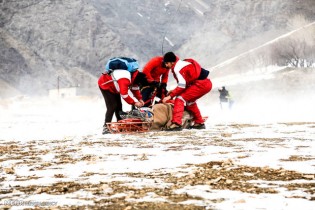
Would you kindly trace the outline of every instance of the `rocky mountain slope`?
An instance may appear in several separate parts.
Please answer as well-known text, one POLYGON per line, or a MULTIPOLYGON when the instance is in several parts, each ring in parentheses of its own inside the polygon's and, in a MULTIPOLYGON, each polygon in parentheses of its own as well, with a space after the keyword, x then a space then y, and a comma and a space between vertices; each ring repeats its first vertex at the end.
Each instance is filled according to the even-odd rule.
POLYGON ((171 50, 176 52, 182 57, 194 57, 200 61, 203 66, 210 67, 223 60, 242 52, 290 30, 288 26, 292 17, 299 15, 310 21, 315 21, 315 2, 311 0, 300 1, 286 0, 271 1, 259 0, 252 0, 227 2, 222 0, 172 0, 168 1, 114 0, 107 1, 99 0, 76 0, 60 1, 38 0, 8 1, 0 0, 0 79, 17 89, 23 93, 46 94, 48 89, 55 88, 58 77, 62 87, 73 86, 84 86, 90 88, 96 88, 96 80, 108 58, 121 55, 131 56, 139 59, 142 66, 151 57, 171 50))

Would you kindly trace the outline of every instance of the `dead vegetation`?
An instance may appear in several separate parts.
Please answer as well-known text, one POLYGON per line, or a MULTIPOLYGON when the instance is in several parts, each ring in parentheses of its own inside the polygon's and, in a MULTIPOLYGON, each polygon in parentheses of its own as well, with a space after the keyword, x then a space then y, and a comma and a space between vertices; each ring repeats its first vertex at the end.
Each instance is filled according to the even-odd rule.
MULTIPOLYGON (((119 209, 125 210, 143 209, 172 209, 176 210, 215 209, 214 204, 224 202, 225 198, 219 198, 207 199, 190 193, 185 189, 203 186, 207 189, 204 193, 209 193, 219 190, 225 190, 253 194, 281 194, 284 189, 288 192, 298 191, 302 193, 292 195, 292 197, 311 201, 315 200, 315 174, 298 172, 280 167, 276 168, 265 166, 260 167, 240 164, 240 161, 269 148, 288 147, 287 137, 268 138, 263 137, 232 139, 236 133, 243 132, 242 128, 251 129, 261 129, 259 125, 241 124, 230 124, 230 135, 222 136, 219 124, 216 130, 206 130, 202 133, 197 133, 193 131, 173 132, 159 132, 160 138, 156 138, 157 133, 146 133, 122 136, 117 139, 113 138, 105 138, 95 139, 94 136, 84 137, 78 143, 69 140, 61 141, 42 141, 38 142, 32 141, 22 144, 18 142, 0 142, 1 164, 6 166, 0 170, 1 189, 2 199, 21 199, 30 196, 45 194, 77 199, 81 201, 89 201, 93 203, 82 205, 60 205, 52 207, 38 206, 34 209, 119 209), (207 154, 202 149, 207 146, 231 149, 237 155, 234 159, 216 160, 198 164, 186 163, 178 168, 179 173, 169 172, 162 168, 148 173, 140 172, 121 172, 113 173, 87 170, 76 178, 75 173, 69 172, 67 168, 76 164, 83 164, 92 165, 96 163, 103 163, 112 158, 118 158, 122 161, 131 159, 136 163, 140 161, 148 161, 157 154, 146 153, 138 154, 134 153, 126 154, 115 152, 104 154, 99 153, 89 154, 82 152, 89 149, 113 147, 122 149, 131 146, 138 149, 151 149, 163 147, 160 151, 167 152, 194 151, 196 156, 202 157, 207 154), (259 149, 244 149, 239 143, 246 143, 255 144, 259 149), (43 178, 50 179, 50 184, 43 184, 39 181, 43 178), (22 167, 26 168, 27 174, 23 175, 19 171, 22 167), (93 182, 94 177, 104 177, 102 181, 93 182), (51 171, 50 177, 41 174, 46 171, 51 171), (42 158, 47 155, 52 155, 50 160, 42 158), (13 180, 15 184, 5 185, 13 180), (119 178, 125 178, 125 181, 119 181, 119 178), (143 180, 149 180, 149 185, 143 180), (136 184, 144 182, 140 186, 136 184), (52 150, 47 150, 48 146, 52 150)), ((313 161, 315 157, 311 154, 292 154, 288 157, 278 160, 284 163, 313 161)), ((286 123, 281 125, 286 127, 299 125, 308 126, 314 124, 286 123)), ((228 151, 217 151, 214 155, 229 155, 228 151)), ((308 149, 302 145, 296 145, 296 149, 308 149)), ((284 132, 285 135, 294 135, 294 131, 290 134, 284 132)), ((302 141, 300 136, 296 141, 302 141)), ((5 205, 3 209, 11 207, 5 205)), ((239 200, 240 204, 245 200, 239 200)))

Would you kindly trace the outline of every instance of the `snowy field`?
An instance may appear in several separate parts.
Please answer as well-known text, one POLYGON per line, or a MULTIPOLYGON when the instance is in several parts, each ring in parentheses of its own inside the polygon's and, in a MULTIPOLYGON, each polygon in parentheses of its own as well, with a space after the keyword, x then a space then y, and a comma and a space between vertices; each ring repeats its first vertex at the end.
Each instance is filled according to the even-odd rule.
POLYGON ((103 100, 99 98, 89 99, 56 100, 40 99, 16 98, 1 101, 0 108, 0 181, 0 207, 8 209, 141 209, 272 209, 294 210, 298 209, 311 210, 315 209, 315 116, 311 105, 293 113, 282 110, 275 112, 259 112, 236 106, 234 110, 221 111, 216 104, 210 107, 202 106, 203 114, 209 116, 205 130, 184 130, 180 132, 152 132, 129 135, 114 134, 100 135, 105 109, 103 100))

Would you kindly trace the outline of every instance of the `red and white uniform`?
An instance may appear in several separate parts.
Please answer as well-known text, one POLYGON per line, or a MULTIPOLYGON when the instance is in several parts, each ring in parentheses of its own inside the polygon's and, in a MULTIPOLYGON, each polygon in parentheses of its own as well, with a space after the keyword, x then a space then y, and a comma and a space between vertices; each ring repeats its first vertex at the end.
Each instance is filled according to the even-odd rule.
POLYGON ((99 87, 104 90, 107 90, 115 94, 120 94, 123 99, 130 105, 134 105, 136 101, 135 101, 131 95, 133 95, 136 99, 141 100, 142 98, 138 85, 133 85, 133 82, 138 72, 133 73, 131 79, 131 73, 126 70, 114 70, 110 75, 106 74, 101 74, 103 75, 99 78, 98 83, 99 87))
POLYGON ((163 67, 163 57, 161 56, 157 56, 148 61, 144 67, 142 72, 145 74, 149 83, 156 81, 156 82, 167 83, 168 79, 169 68, 163 67))
POLYGON ((182 121, 182 116, 184 111, 185 105, 187 111, 189 111, 193 114, 195 123, 199 124, 204 123, 199 109, 197 105, 196 100, 200 98, 212 90, 212 83, 209 78, 201 80, 198 79, 200 75, 201 71, 201 66, 195 60, 191 59, 186 59, 184 60, 178 60, 172 68, 172 72, 177 82, 177 86, 170 94, 171 98, 176 97, 175 99, 174 106, 172 122, 181 125, 182 121))

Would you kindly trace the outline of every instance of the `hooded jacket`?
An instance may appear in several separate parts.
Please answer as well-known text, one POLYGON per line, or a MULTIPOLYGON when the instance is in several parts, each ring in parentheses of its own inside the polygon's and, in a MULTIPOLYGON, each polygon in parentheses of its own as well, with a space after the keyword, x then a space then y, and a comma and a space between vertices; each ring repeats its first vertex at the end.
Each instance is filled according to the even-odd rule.
POLYGON ((163 66, 163 57, 161 56, 157 56, 148 61, 148 62, 143 68, 143 73, 146 74, 146 75, 148 82, 154 82, 154 81, 163 83, 167 83, 168 79, 168 77, 169 69, 163 66))
POLYGON ((187 59, 183 60, 178 60, 172 68, 172 72, 177 82, 177 86, 170 94, 171 97, 174 97, 180 95, 185 89, 187 87, 190 85, 199 78, 201 71, 201 67, 198 62, 192 59, 187 59))
POLYGON ((135 96, 136 99, 141 100, 142 98, 139 87, 138 85, 134 84, 135 79, 139 71, 137 71, 133 73, 131 73, 125 70, 116 70, 109 74, 102 74, 99 79, 98 82, 99 87, 104 90, 107 90, 115 94, 120 94, 123 99, 130 105, 134 105, 136 101, 135 101, 131 95, 135 96))

